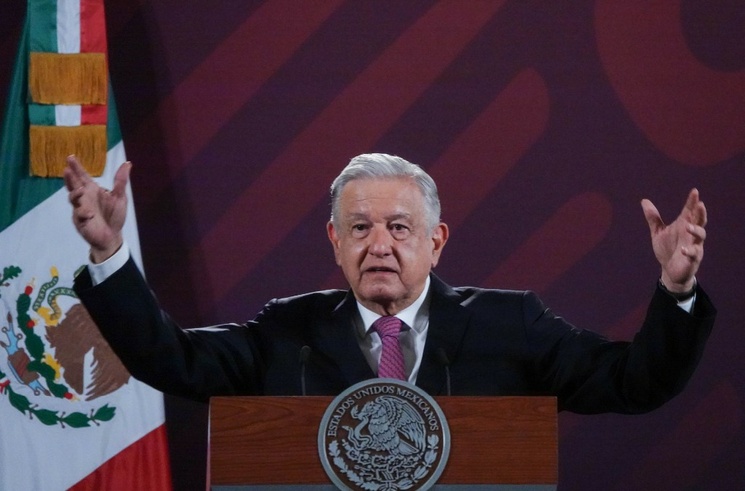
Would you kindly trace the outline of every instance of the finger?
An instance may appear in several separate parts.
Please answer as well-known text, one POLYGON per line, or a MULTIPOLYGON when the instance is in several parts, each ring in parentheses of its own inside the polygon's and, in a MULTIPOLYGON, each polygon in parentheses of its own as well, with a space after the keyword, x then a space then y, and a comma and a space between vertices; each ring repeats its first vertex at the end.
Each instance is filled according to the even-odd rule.
POLYGON ((697 189, 693 188, 689 193, 684 208, 692 212, 693 212, 696 205, 699 201, 699 193, 697 189))
POLYGON ((75 179, 72 172, 69 167, 65 167, 63 171, 63 179, 66 187, 69 191, 73 191, 77 187, 75 184, 75 179))
POLYGON ((78 225, 84 225, 94 217, 92 210, 77 208, 73 214, 73 221, 78 225))
POLYGON ((75 155, 71 155, 67 157, 68 168, 72 171, 75 176, 80 182, 82 185, 92 180, 85 168, 75 155))
POLYGON ((707 233, 704 227, 691 224, 687 225, 687 230, 694 238, 694 243, 699 243, 703 242, 706 238, 707 233))
POLYGON ((80 222, 86 222, 93 218, 94 214, 89 210, 84 210, 86 211, 81 210, 75 214, 75 218, 80 222))
POLYGON ((80 165, 75 156, 73 155, 69 155, 66 160, 67 164, 63 172, 63 176, 65 184, 68 190, 72 191, 80 187, 82 184, 78 176, 78 173, 75 167, 80 165))
POLYGON ((699 245, 689 245, 681 247, 681 253, 692 261, 696 262, 700 262, 702 258, 703 254, 703 248, 699 245))
POLYGON ((132 166, 131 162, 127 161, 120 166, 115 175, 114 180, 114 185, 111 194, 120 197, 124 195, 129 178, 130 173, 132 166))
POLYGON ((702 201, 698 201, 695 205, 691 215, 691 222, 702 227, 706 226, 708 220, 706 207, 702 201))
POLYGON ((73 189, 69 191, 68 198, 69 202, 75 206, 77 206, 80 204, 80 200, 83 196, 85 192, 85 188, 82 186, 73 189))
POLYGON ((71 155, 66 158, 67 166, 64 173, 65 181, 68 191, 85 185, 92 180, 90 176, 75 155, 71 155))
POLYGON ((657 231, 661 229, 665 226, 663 221, 657 208, 651 201, 647 199, 642 199, 641 204, 645 218, 650 228, 650 232, 654 235, 657 231))

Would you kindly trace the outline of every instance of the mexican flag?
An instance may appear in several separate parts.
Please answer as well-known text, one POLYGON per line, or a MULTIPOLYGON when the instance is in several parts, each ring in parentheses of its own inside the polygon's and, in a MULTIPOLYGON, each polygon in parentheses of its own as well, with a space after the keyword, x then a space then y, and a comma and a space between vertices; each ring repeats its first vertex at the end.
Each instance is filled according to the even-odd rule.
MULTIPOLYGON (((102 186, 111 188, 116 170, 126 159, 108 77, 103 0, 30 0, 5 112, 0 143, 0 490, 105 489, 109 490, 162 489, 171 488, 162 394, 133 379, 105 342, 71 288, 75 273, 88 262, 88 246, 78 235, 71 221, 71 208, 61 177, 66 155, 74 152, 102 186)), ((136 262, 141 265, 133 202, 128 188, 130 207, 124 233, 136 262)))

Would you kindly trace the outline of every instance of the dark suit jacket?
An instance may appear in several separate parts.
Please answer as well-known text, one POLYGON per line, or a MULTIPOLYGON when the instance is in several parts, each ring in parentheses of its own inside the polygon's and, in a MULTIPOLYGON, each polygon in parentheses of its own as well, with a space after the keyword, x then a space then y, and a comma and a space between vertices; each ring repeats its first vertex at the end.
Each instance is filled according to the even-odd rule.
MULTIPOLYGON (((444 349, 449 361, 453 395, 556 395, 560 408, 582 413, 612 412, 635 413, 654 409, 681 391, 699 361, 716 313, 706 294, 699 288, 693 316, 680 309, 672 297, 659 290, 654 294, 644 323, 633 343, 612 342, 593 332, 577 329, 547 309, 533 292, 450 287, 432 274, 429 329, 417 385, 433 396, 445 394, 446 370, 439 352, 444 349)), ((94 288, 86 270, 76 279, 75 290, 107 340, 134 377, 164 392, 204 401, 215 395, 299 395, 301 388, 300 348, 307 345, 311 348, 305 375, 308 395, 336 395, 357 382, 376 377, 362 354, 351 321, 357 309, 352 293, 335 289, 270 301, 253 321, 241 325, 233 324, 183 331, 160 308, 131 258, 125 267, 94 288)))

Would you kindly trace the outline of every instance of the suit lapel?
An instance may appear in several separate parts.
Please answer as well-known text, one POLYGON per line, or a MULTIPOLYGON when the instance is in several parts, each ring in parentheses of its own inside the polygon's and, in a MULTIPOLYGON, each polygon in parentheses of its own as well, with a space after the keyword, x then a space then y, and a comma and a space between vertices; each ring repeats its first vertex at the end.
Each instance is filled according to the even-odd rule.
MULTIPOLYGON (((417 378, 417 385, 431 395, 445 394, 446 370, 438 353, 443 349, 451 365, 459 351, 463 336, 468 326, 470 315, 467 310, 460 305, 460 297, 454 290, 432 274, 429 322, 427 337, 422 361, 417 378)), ((354 328, 353 319, 358 315, 356 301, 350 290, 345 297, 332 313, 330 329, 318 329, 317 348, 326 358, 336 361, 342 377, 346 379, 348 386, 376 377, 360 348, 354 328)))
POLYGON ((361 350, 354 328, 353 320, 357 313, 357 306, 354 296, 350 291, 332 313, 331 329, 322 329, 318 342, 318 349, 331 360, 335 360, 338 365, 341 374, 347 381, 350 386, 363 380, 376 377, 361 350))
POLYGON ((470 319, 470 313, 460 305, 460 296, 432 273, 429 324, 423 357, 417 378, 417 385, 431 395, 441 395, 446 393, 446 369, 443 363, 441 354, 443 350, 450 364, 452 364, 459 351, 462 340, 470 319))

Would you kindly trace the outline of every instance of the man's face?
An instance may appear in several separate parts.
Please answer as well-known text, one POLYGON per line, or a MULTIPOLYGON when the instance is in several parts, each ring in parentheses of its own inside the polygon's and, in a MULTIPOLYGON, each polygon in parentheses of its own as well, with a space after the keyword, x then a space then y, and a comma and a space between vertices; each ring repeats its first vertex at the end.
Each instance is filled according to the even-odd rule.
POLYGON ((358 301, 371 310, 383 315, 393 315, 413 303, 423 290, 430 269, 436 265, 448 236, 447 225, 439 223, 432 232, 428 233, 423 194, 411 178, 390 178, 385 179, 363 179, 350 181, 343 189, 339 198, 339 215, 336 219, 338 228, 331 222, 327 225, 328 236, 333 246, 337 264, 341 267, 358 301))

